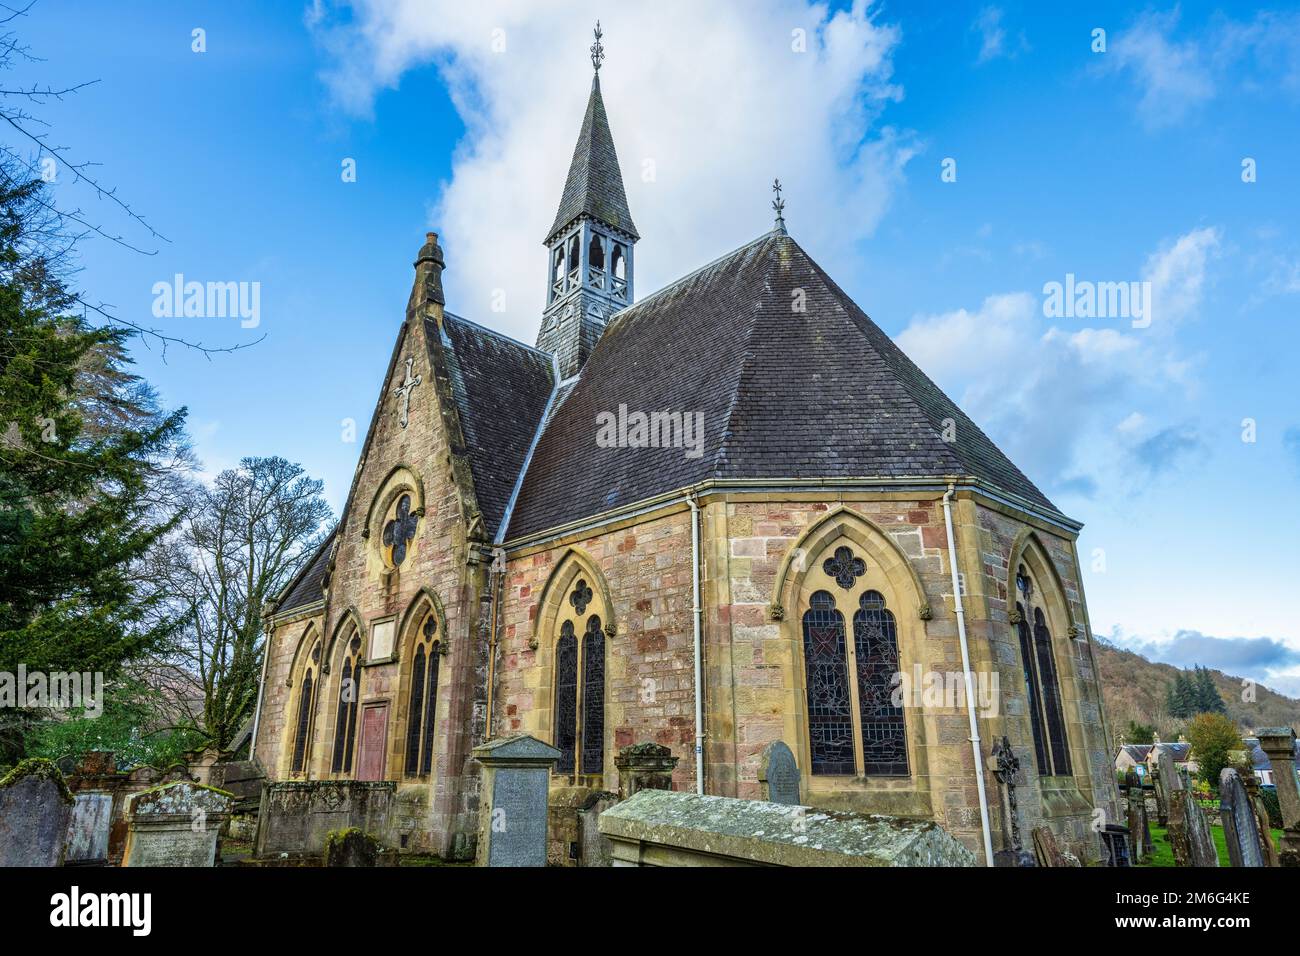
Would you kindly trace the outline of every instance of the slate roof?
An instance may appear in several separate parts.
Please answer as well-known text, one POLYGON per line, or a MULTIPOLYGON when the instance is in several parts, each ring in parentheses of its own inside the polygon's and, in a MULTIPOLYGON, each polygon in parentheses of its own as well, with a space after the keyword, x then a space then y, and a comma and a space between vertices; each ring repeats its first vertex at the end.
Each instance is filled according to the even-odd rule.
MULTIPOLYGON (((488 535, 494 536, 499 526, 554 386, 554 371, 551 356, 463 318, 445 312, 441 341, 448 363, 452 387, 461 420, 475 491, 488 535)), ((426 340, 432 343, 439 333, 435 321, 426 319, 426 340)))
POLYGON ((1145 763, 1147 757, 1153 745, 1123 744, 1122 749, 1135 763, 1145 763))
POLYGON ((585 214, 617 228, 635 238, 639 238, 629 210, 620 169, 602 98, 598 74, 594 77, 588 104, 555 220, 547 238, 548 243, 574 220, 585 214))
POLYGON ((1162 749, 1169 751, 1173 760, 1177 763, 1182 763, 1187 761, 1190 757, 1191 747, 1191 743, 1169 742, 1160 742, 1154 745, 1157 749, 1157 753, 1153 756, 1158 760, 1159 755, 1158 751, 1162 749))
POLYGON ((331 532, 314 555, 305 564, 298 574, 296 579, 291 580, 282 596, 276 602, 275 608, 278 613, 311 604, 322 599, 323 595, 322 585, 336 534, 331 532))
POLYGON ((784 479, 975 476, 1058 515, 1059 511, 959 408, 893 343, 787 234, 773 231, 617 314, 561 406, 554 410, 538 442, 508 526, 508 539, 533 533, 712 478, 784 479), (618 412, 621 404, 631 411, 701 412, 704 426, 702 455, 688 458, 682 448, 598 448, 595 419, 600 412, 618 412), (956 442, 945 443, 940 436, 948 417, 956 423, 956 442), (795 290, 801 290, 805 312, 793 311, 795 290))

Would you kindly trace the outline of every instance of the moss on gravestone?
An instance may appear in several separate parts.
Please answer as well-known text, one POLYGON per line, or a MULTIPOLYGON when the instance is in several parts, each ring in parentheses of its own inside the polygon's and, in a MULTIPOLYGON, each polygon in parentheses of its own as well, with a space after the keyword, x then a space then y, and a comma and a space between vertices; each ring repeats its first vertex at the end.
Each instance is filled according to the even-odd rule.
POLYGON ((64 779, 63 775, 52 761, 45 758, 29 758, 22 761, 0 779, 0 790, 9 787, 26 777, 52 780, 57 786, 61 795, 65 802, 73 804, 75 800, 64 779))

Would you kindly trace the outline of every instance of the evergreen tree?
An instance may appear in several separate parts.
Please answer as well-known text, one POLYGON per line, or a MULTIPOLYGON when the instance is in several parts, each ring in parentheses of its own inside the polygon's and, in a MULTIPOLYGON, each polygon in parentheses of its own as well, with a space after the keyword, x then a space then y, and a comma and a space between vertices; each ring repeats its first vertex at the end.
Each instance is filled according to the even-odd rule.
MULTIPOLYGON (((148 394, 126 368, 124 347, 129 335, 120 329, 93 327, 71 312, 75 299, 41 249, 40 216, 49 203, 41 181, 19 182, 0 171, 0 671, 14 672, 21 662, 30 671, 100 672, 110 681, 124 663, 165 641, 177 622, 149 618, 149 606, 156 598, 142 596, 131 570, 171 524, 158 510, 158 476, 183 442, 184 409, 166 415, 147 405, 148 394)), ((11 714, 0 728, 0 759, 17 756, 22 732, 11 714)))
POLYGON ((1196 667, 1195 678, 1197 695, 1198 712, 1227 714, 1227 707, 1220 694, 1208 669, 1204 667, 1196 667))

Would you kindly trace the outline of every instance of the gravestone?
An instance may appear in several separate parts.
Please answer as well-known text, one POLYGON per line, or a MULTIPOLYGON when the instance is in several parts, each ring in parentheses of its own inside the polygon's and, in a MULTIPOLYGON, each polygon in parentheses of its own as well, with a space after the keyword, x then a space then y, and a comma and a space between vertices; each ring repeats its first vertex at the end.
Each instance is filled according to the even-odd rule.
POLYGON ((541 867, 546 865, 549 782, 552 768, 561 755, 559 750, 533 737, 521 734, 492 740, 471 751, 483 768, 481 788, 479 833, 476 851, 476 865, 496 867, 541 867))
POLYGON ((107 862, 109 850, 109 840, 114 798, 111 792, 82 791, 76 794, 68 831, 68 845, 65 863, 69 865, 107 862))
POLYGON ((1053 831, 1047 826, 1037 826, 1030 831, 1037 865, 1041 867, 1065 867, 1078 865, 1077 859, 1071 862, 1070 856, 1060 848, 1053 831))
POLYGON ((1131 857, 1134 863, 1139 863, 1150 854, 1152 846, 1145 804, 1142 794, 1142 784, 1139 776, 1131 767, 1126 774, 1126 784, 1128 788, 1128 811, 1127 818, 1129 838, 1131 846, 1131 857))
POLYGON ((1295 769, 1295 734, 1290 727, 1263 728, 1255 732, 1261 747, 1270 760, 1283 824, 1283 829, 1278 856, 1280 865, 1286 867, 1300 867, 1300 788, 1297 784, 1295 769))
POLYGON ((128 830, 123 865, 130 867, 210 867, 215 866, 220 828, 228 819, 233 798, 231 794, 195 783, 177 781, 134 794, 127 801, 125 815, 128 830))
POLYGON ((800 773, 793 754, 788 746, 782 740, 769 743, 763 752, 757 779, 763 784, 764 800, 785 805, 796 806, 801 804, 800 783, 800 773))
POLYGON ((74 800, 56 766, 49 760, 33 758, 21 762, 0 781, 0 867, 50 867, 63 865, 65 859, 68 831, 74 800))
POLYGON ((1261 867, 1265 865, 1255 817, 1246 791, 1236 770, 1232 768, 1222 768, 1220 779, 1220 811, 1226 844, 1231 865, 1235 867, 1261 867))
POLYGON ((1244 782, 1260 839, 1262 857, 1266 867, 1279 867, 1278 851, 1272 839, 1268 810, 1263 800, 1258 779, 1252 771, 1244 776, 1244 782))
POLYGON ((1186 789, 1177 789, 1170 793, 1168 836, 1177 866, 1218 867, 1219 863, 1217 852, 1212 839, 1209 824, 1193 792, 1186 789))
POLYGON ((1002 807, 1005 817, 1004 831, 1010 845, 994 853, 995 867, 1031 867, 1035 865, 1034 855, 1024 848, 1020 829, 1017 796, 1017 781, 1020 768, 1019 758, 1015 754, 1008 737, 1004 735, 995 745, 991 752, 994 775, 1005 798, 1002 807))
POLYGON ((374 837, 357 828, 351 828, 343 831, 333 831, 327 836, 324 854, 324 867, 374 867, 378 865, 383 848, 374 837))
POLYGON ((624 800, 644 789, 672 790, 672 774, 679 759, 672 755, 670 748, 650 742, 628 745, 620 750, 614 761, 618 773, 620 794, 624 800))
POLYGON ((1168 798, 1166 786, 1158 767, 1152 770, 1150 774, 1156 807, 1156 817, 1159 827, 1168 827, 1168 798))

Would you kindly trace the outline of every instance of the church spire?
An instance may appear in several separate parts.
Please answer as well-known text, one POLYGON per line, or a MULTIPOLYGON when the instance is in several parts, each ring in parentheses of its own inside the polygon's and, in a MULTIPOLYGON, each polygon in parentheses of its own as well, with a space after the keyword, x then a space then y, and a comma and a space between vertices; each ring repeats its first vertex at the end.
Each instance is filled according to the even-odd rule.
POLYGON ((602 31, 597 21, 590 53, 594 73, 591 91, 556 217, 545 241, 549 251, 547 304, 537 347, 556 355, 565 378, 576 374, 599 339, 612 313, 632 303, 632 248, 639 236, 633 223, 600 88, 599 73, 605 57, 602 31))

